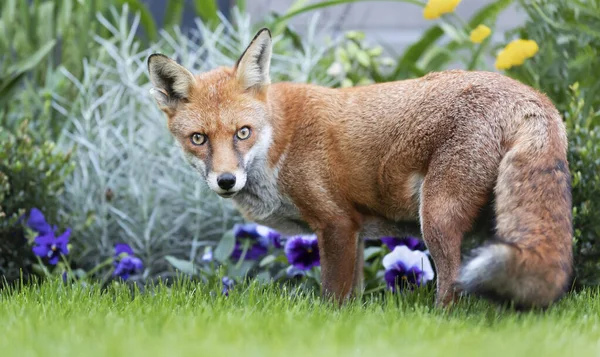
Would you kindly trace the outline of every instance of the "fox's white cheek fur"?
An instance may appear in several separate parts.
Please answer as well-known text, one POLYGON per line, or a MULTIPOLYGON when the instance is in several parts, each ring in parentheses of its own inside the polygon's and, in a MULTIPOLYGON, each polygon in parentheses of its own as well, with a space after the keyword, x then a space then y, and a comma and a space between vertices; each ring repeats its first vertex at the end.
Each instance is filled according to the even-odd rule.
POLYGON ((243 160, 245 167, 254 160, 254 158, 258 156, 263 158, 267 155, 269 147, 272 141, 272 128, 269 126, 264 126, 260 132, 260 136, 257 141, 244 157, 243 160))

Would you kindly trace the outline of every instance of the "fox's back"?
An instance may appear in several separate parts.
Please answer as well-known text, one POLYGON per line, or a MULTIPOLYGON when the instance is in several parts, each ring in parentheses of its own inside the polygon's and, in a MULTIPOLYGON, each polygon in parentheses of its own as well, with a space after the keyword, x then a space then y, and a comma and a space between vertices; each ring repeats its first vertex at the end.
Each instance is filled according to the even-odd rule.
POLYGON ((512 79, 493 72, 471 72, 455 70, 429 74, 422 78, 341 89, 333 89, 307 85, 283 83, 271 85, 270 95, 285 112, 284 125, 295 133, 287 155, 298 156, 293 161, 307 172, 327 171, 320 174, 332 177, 331 185, 353 195, 352 199, 360 206, 381 207, 380 214, 390 210, 398 218, 399 206, 407 207, 406 215, 415 216, 417 205, 415 189, 426 172, 432 155, 446 145, 461 146, 461 138, 470 143, 463 150, 478 150, 495 155, 505 150, 501 145, 507 135, 518 127, 521 113, 529 107, 539 110, 551 105, 544 96, 512 79), (406 185, 399 190, 388 187, 386 177, 404 177, 406 185), (472 146, 473 140, 479 144, 478 148, 472 146), (394 202, 402 202, 395 208, 394 202))

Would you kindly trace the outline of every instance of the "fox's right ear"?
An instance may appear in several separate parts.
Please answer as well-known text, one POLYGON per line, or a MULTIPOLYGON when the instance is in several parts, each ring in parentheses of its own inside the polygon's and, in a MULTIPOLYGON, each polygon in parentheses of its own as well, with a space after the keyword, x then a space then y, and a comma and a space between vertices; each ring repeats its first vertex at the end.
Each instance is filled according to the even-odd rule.
POLYGON ((191 86, 195 83, 195 79, 192 73, 165 55, 156 53, 149 56, 148 61, 148 68, 150 79, 153 85, 151 91, 159 106, 164 111, 173 111, 179 102, 188 98, 191 86))

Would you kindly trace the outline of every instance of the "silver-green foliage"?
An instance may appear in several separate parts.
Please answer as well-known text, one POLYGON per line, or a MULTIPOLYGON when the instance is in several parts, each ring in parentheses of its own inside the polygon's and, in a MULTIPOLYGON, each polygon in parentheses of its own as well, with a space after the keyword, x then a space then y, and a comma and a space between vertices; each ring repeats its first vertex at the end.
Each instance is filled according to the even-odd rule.
MULTIPOLYGON (((128 242, 145 263, 147 277, 165 273, 169 266, 163 257, 170 255, 194 261, 201 252, 199 248, 214 244, 233 223, 241 219, 229 203, 210 192, 185 161, 166 127, 166 118, 149 94, 150 85, 147 76, 146 59, 153 52, 164 53, 196 72, 234 63, 255 32, 247 15, 234 12, 234 26, 225 19, 213 30, 198 21, 197 28, 186 35, 179 30, 161 32, 159 41, 151 48, 142 48, 134 35, 140 20, 136 15, 130 24, 127 6, 122 11, 112 10, 110 19, 99 15, 99 20, 112 34, 110 40, 97 36, 93 39, 103 46, 105 54, 84 63, 83 77, 78 79, 63 68, 62 73, 74 82, 79 91, 75 98, 55 98, 54 107, 65 115, 64 125, 59 144, 66 149, 76 145, 73 158, 77 166, 67 185, 63 200, 65 212, 76 234, 72 238, 74 259, 82 265, 89 266, 96 264, 112 253, 114 243, 128 242)), ((281 41, 275 48, 271 72, 274 80, 291 77, 298 81, 318 81, 326 76, 323 68, 317 71, 322 77, 311 75, 326 48, 314 46, 314 23, 301 51, 292 51, 292 44, 281 41)))

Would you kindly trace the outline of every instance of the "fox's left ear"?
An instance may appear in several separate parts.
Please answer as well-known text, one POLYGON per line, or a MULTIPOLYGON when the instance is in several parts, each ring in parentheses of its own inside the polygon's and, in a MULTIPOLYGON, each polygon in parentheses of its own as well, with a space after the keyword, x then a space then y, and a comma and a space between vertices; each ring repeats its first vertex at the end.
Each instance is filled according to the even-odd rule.
POLYGON ((261 91, 267 87, 270 83, 270 76, 269 74, 272 50, 272 44, 271 33, 269 29, 263 27, 256 35, 239 59, 234 67, 237 79, 244 89, 254 89, 261 91))

